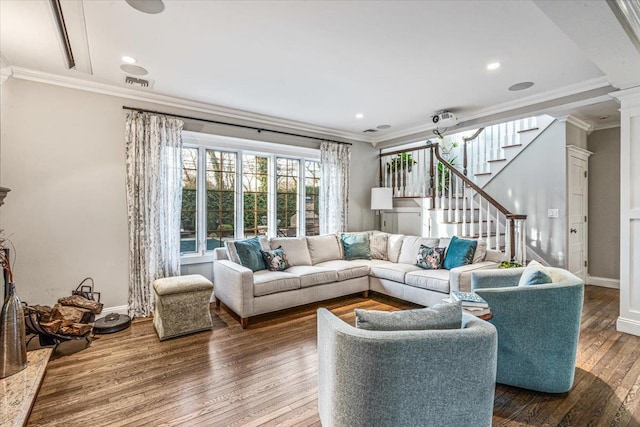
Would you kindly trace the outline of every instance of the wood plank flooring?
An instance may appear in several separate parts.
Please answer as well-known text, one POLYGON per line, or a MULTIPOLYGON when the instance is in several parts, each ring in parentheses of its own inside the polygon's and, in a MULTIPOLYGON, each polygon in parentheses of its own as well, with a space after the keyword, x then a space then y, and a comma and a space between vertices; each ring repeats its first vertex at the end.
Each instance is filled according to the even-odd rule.
MULTIPOLYGON (((129 330, 109 335, 98 335, 89 348, 71 354, 55 356, 50 362, 45 379, 27 425, 71 426, 318 426, 317 395, 316 308, 325 306, 346 321, 354 323, 354 308, 391 310, 416 307, 410 304, 375 295, 368 299, 358 296, 342 298, 253 319, 248 329, 242 330, 236 318, 224 309, 213 309, 214 327, 212 331, 159 342, 150 320, 135 321, 129 330)), ((587 286, 583 314, 575 383, 571 392, 559 395, 543 394, 500 385, 496 386, 493 426, 640 426, 640 338, 615 331, 619 297, 617 290, 587 286)), ((59 353, 71 352, 64 343, 59 353)))

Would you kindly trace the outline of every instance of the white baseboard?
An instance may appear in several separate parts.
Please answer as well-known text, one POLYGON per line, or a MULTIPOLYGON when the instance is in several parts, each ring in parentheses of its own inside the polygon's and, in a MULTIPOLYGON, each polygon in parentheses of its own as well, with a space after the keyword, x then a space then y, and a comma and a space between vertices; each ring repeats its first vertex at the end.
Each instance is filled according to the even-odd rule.
POLYGON ((97 317, 101 317, 108 314, 112 313, 116 313, 126 315, 128 314, 128 305, 122 305, 120 306, 108 307, 104 307, 100 315, 95 316, 97 317))
POLYGON ((620 289, 620 279, 612 279, 608 278, 596 277, 588 275, 586 283, 590 285, 600 286, 602 287, 620 289))
POLYGON ((618 331, 638 336, 640 336, 640 321, 635 320, 621 317, 618 317, 616 327, 618 331))

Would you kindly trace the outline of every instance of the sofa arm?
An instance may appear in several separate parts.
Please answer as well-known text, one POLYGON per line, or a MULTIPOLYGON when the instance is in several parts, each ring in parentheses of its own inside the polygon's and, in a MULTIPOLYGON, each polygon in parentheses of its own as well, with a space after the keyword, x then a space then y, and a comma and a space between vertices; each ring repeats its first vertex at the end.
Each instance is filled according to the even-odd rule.
POLYGON ((522 268, 496 269, 474 272, 471 275, 471 291, 475 291, 476 289, 495 288, 513 287, 518 285, 518 282, 524 270, 523 266, 522 268))
POLYGON ((232 310, 242 318, 251 317, 253 310, 253 274, 252 270, 236 263, 226 260, 218 260, 214 262, 214 288, 215 297, 223 302, 232 310))
POLYGON ((453 290, 467 292, 471 292, 471 275, 473 271, 488 269, 495 269, 499 265, 495 262, 489 261, 483 261, 475 263, 453 268, 450 271, 450 275, 449 279, 450 283, 450 291, 453 290))

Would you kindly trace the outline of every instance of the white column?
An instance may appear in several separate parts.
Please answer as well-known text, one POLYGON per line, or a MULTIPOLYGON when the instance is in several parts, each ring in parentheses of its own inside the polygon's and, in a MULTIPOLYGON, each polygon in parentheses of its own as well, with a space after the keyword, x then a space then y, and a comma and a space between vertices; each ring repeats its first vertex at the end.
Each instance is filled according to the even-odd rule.
POLYGON ((640 87, 635 87, 611 94, 621 102, 620 181, 620 228, 620 315, 617 321, 617 330, 635 335, 640 336, 640 166, 640 111, 640 87))

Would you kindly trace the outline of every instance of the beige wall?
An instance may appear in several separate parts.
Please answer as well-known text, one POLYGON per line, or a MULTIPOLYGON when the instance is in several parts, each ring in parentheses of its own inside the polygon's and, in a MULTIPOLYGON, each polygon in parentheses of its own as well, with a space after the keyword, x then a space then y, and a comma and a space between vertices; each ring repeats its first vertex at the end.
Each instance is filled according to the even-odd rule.
POLYGON ((593 153, 589 160, 589 205, 588 209, 589 227, 589 265, 588 269, 589 275, 600 278, 619 279, 620 275, 620 127, 595 131, 588 136, 587 149, 593 153))
POLYGON ((586 150, 587 148, 587 134, 585 130, 578 127, 572 124, 573 123, 566 122, 566 146, 573 145, 586 150))
MULTIPOLYGON (((195 115, 187 111, 105 95, 21 80, 10 79, 1 86, 0 144, 1 184, 13 190, 1 209, 0 228, 6 229, 17 249, 15 274, 20 298, 30 303, 51 304, 59 297, 69 294, 84 277, 93 277, 106 307, 126 305, 128 293, 128 241, 125 190, 124 105, 188 115, 195 115)), ((372 228, 374 215, 368 208, 369 190, 376 180, 360 166, 369 161, 378 152, 367 144, 355 142, 353 147, 349 217, 349 229, 356 230, 372 228)), ((256 133, 227 127, 204 125, 198 122, 187 122, 184 129, 257 139, 256 133)), ((281 137, 263 132, 260 136, 261 140, 305 146, 319 145, 308 140, 281 137)), ((210 266, 193 266, 190 270, 211 271, 210 266)), ((229 121, 219 117, 196 114, 200 117, 229 121)))

